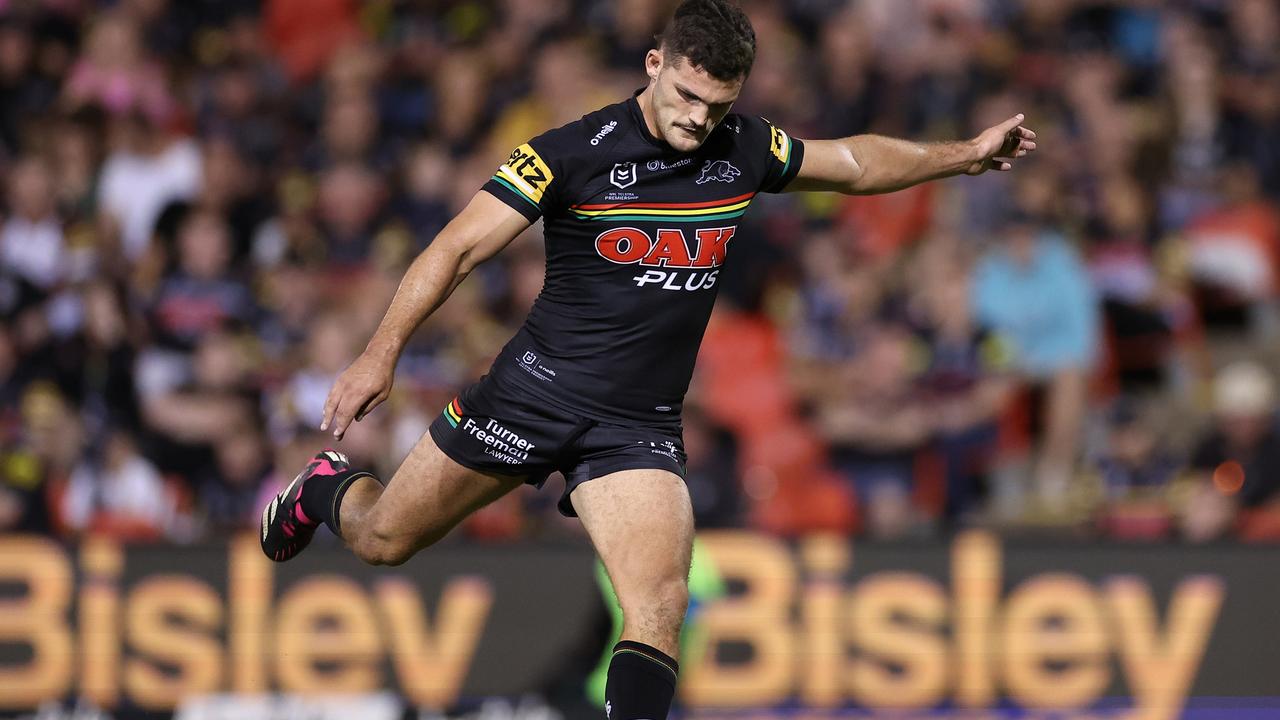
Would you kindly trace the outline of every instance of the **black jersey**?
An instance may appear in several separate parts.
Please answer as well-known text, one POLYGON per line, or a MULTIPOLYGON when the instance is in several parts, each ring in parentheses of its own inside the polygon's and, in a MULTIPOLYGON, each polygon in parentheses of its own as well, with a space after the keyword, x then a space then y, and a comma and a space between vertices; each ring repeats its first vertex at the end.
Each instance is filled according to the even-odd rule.
POLYGON ((650 133, 635 96, 536 137, 517 148, 483 188, 532 220, 543 217, 547 259, 545 284, 522 328, 499 354, 491 373, 523 387, 538 398, 594 420, 668 423, 677 419, 718 289, 718 273, 733 247, 738 224, 757 192, 780 192, 797 174, 803 157, 803 145, 762 118, 729 113, 695 152, 680 153, 650 133))

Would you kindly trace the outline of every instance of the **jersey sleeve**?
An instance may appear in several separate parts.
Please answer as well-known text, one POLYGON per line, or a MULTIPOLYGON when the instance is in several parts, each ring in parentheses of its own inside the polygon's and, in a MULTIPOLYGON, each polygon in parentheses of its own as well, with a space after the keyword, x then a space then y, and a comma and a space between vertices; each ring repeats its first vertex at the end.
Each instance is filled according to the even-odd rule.
POLYGON ((803 142, 792 137, 783 130, 764 118, 756 116, 743 116, 743 133, 753 156, 764 164, 759 192, 774 193, 782 192, 798 173, 803 160, 804 149, 803 142))
POLYGON ((482 188, 528 218, 531 222, 553 210, 562 186, 565 182, 562 159, 563 151, 553 133, 545 133, 515 148, 497 171, 482 188))

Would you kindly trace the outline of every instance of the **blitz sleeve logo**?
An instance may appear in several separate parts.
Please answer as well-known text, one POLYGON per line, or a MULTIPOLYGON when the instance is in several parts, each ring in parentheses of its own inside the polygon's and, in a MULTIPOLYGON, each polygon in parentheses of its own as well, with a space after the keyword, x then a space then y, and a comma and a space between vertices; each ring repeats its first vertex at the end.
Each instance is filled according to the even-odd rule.
POLYGON ((540 203, 545 190, 555 177, 547 164, 529 144, 525 143, 514 149, 506 162, 499 169, 499 176, 520 193, 535 204, 540 203))
POLYGON ((770 123, 769 127, 771 136, 770 143, 770 152, 777 160, 785 165, 788 163, 791 150, 791 141, 785 132, 770 123))

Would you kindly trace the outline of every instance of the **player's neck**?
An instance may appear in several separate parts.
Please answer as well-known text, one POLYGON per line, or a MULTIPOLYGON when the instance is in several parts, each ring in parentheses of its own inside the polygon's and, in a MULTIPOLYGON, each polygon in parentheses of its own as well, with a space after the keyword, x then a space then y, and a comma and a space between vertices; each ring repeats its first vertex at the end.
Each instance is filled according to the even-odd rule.
POLYGON ((650 136, 654 139, 660 142, 665 142, 658 126, 656 115, 652 107, 653 91, 654 87, 651 82, 636 98, 638 104, 645 122, 646 128, 650 136))

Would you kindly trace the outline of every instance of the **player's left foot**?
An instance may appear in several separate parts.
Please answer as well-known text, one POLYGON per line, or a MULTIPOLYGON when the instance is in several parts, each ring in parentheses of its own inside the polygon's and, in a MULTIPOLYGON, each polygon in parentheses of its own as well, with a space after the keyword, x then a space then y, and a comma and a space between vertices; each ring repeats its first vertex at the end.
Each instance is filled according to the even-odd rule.
POLYGON ((297 555, 308 545, 321 521, 320 517, 312 517, 303 511, 302 502, 303 491, 308 482, 320 477, 330 478, 354 473, 346 456, 342 453, 327 449, 315 455, 305 469, 279 494, 263 509, 261 547, 268 558, 278 562, 286 561, 297 555))

